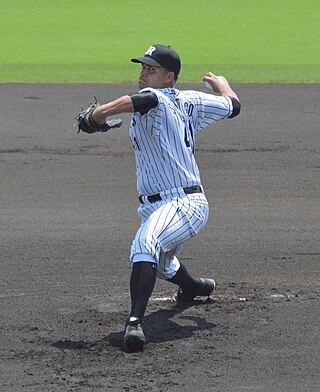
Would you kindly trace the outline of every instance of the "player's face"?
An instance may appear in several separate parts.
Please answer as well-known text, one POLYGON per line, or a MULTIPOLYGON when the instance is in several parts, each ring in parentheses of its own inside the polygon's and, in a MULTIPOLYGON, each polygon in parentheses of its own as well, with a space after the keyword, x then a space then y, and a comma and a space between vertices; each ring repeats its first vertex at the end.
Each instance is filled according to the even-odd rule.
POLYGON ((149 66, 143 63, 139 78, 139 87, 140 89, 148 87, 157 88, 170 87, 172 81, 172 77, 171 77, 173 73, 167 70, 166 68, 162 67, 149 66))

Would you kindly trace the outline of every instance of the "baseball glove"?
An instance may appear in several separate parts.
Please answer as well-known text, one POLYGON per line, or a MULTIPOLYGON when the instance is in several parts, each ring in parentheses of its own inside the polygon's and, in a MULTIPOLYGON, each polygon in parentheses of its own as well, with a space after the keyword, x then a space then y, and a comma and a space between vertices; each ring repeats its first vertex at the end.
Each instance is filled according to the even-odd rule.
POLYGON ((95 96, 95 103, 91 103, 88 107, 80 112, 76 118, 78 127, 78 133, 81 131, 87 133, 106 132, 112 128, 119 128, 122 124, 122 119, 116 119, 106 120, 104 124, 97 124, 94 120, 92 115, 96 107, 100 106, 97 101, 95 96))

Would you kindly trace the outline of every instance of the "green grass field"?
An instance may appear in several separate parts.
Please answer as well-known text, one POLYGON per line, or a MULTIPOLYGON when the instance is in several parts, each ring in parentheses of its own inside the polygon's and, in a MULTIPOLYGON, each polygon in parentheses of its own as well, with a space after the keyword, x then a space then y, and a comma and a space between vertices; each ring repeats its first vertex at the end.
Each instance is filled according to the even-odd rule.
POLYGON ((129 58, 143 54, 150 44, 161 43, 172 45, 180 54, 182 61, 181 82, 199 82, 207 71, 225 75, 231 82, 320 82, 320 0, 185 0, 148 2, 139 0, 96 0, 91 2, 82 0, 0 0, 1 9, 0 72, 0 82, 134 82, 137 78, 138 66, 131 63, 129 58))

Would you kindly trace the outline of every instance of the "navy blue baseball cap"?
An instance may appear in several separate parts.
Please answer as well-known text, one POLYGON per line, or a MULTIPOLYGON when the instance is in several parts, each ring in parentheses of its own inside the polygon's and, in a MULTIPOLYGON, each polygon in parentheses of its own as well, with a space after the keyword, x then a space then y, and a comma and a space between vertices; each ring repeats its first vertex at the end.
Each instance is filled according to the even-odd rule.
POLYGON ((135 58, 131 59, 132 62, 137 63, 141 63, 145 64, 149 66, 154 66, 158 67, 161 66, 166 68, 170 71, 174 71, 176 78, 177 78, 181 68, 181 63, 180 58, 177 52, 170 46, 159 44, 151 45, 146 52, 143 57, 135 58))

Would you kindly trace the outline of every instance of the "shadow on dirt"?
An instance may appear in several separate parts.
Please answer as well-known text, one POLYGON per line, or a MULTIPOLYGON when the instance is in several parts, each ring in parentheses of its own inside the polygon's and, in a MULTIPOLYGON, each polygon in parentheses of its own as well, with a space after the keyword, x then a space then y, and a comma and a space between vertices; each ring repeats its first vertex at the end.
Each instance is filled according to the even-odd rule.
MULTIPOLYGON (((181 315, 188 308, 196 306, 203 306, 204 303, 209 304, 210 300, 205 302, 201 301, 195 301, 187 306, 178 305, 173 308, 167 309, 161 309, 146 316, 144 320, 144 329, 148 343, 158 343, 171 342, 179 340, 188 339, 192 337, 196 331, 211 330, 218 326, 202 317, 189 315, 181 315), (176 318, 176 320, 171 319, 176 318)), ((94 342, 63 340, 58 341, 52 344, 52 346, 61 350, 93 350, 108 345, 123 350, 123 329, 119 332, 113 332, 102 339, 94 342)))

